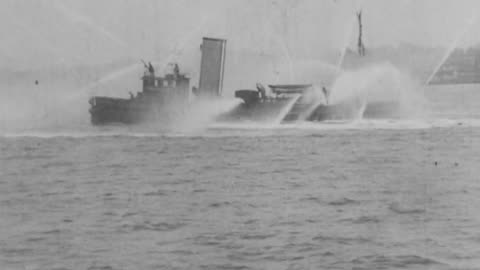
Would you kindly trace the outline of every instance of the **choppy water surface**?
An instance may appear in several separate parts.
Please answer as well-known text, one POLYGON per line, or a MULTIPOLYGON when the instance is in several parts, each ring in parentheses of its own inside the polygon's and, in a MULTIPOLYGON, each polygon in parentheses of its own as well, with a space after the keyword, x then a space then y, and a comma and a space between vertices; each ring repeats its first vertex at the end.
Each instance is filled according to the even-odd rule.
POLYGON ((302 124, 277 127, 215 125, 197 134, 143 132, 117 127, 102 129, 89 128, 80 132, 42 130, 28 133, 6 134, 0 138, 0 269, 478 269, 480 265, 480 178, 480 126, 476 102, 464 94, 463 98, 449 89, 439 89, 431 97, 434 114, 424 121, 408 120, 363 121, 352 123, 302 124))

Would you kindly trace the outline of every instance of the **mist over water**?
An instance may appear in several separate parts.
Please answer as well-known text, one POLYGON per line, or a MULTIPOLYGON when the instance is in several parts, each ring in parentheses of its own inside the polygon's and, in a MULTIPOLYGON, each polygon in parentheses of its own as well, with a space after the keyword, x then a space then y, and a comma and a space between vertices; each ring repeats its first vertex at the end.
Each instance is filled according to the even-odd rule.
POLYGON ((406 118, 421 118, 426 109, 426 102, 421 85, 406 73, 402 71, 390 64, 386 63, 384 64, 371 65, 357 70, 341 72, 331 87, 330 94, 330 104, 337 104, 351 101, 355 101, 353 104, 358 107, 359 112, 358 115, 361 119, 363 111, 369 103, 380 102, 389 102, 399 104, 400 115, 406 118))
MULTIPOLYGON (((58 91, 45 94, 29 91, 33 86, 28 91, 18 86, 1 99, 0 131, 2 135, 31 135, 52 136, 59 135, 78 136, 125 135, 200 135, 231 134, 248 136, 254 134, 260 135, 273 134, 268 130, 291 133, 295 130, 302 132, 306 130, 369 129, 402 129, 456 126, 460 127, 480 125, 480 111, 475 101, 479 98, 476 85, 430 86, 420 93, 415 92, 418 86, 407 77, 398 76, 397 70, 386 67, 373 67, 374 72, 359 71, 346 72, 339 76, 332 89, 331 102, 340 102, 345 100, 356 99, 363 101, 357 104, 360 115, 364 101, 385 99, 400 101, 404 113, 401 118, 389 119, 363 119, 359 117, 340 121, 310 122, 299 121, 292 123, 282 124, 273 120, 270 124, 251 122, 235 123, 215 122, 215 118, 222 113, 227 112, 240 104, 241 100, 230 98, 215 100, 192 100, 189 106, 181 110, 168 125, 161 123, 128 126, 122 125, 111 125, 100 127, 91 126, 88 111, 88 94, 74 91, 67 92, 68 87, 58 87, 58 91), (370 81, 363 76, 369 72, 373 74, 370 81), (402 86, 394 84, 399 82, 402 86)), ((323 97, 317 94, 322 90, 317 89, 308 97, 323 103, 323 97)))
MULTIPOLYGON (((194 97, 188 105, 181 109, 181 113, 173 117, 172 121, 168 128, 169 131, 187 133, 202 131, 214 122, 217 117, 223 113, 229 112, 241 103, 241 99, 229 98, 222 98, 206 99, 198 97, 194 97)), ((162 122, 157 124, 162 125, 162 122)))
POLYGON ((33 84, 29 85, 0 86, 2 88, 0 100, 1 113, 0 120, 0 130, 3 132, 16 132, 42 130, 49 131, 75 129, 83 129, 88 128, 89 121, 88 115, 88 96, 87 92, 76 92, 71 89, 69 85, 57 86, 49 85, 43 86, 42 84, 36 85, 33 84))

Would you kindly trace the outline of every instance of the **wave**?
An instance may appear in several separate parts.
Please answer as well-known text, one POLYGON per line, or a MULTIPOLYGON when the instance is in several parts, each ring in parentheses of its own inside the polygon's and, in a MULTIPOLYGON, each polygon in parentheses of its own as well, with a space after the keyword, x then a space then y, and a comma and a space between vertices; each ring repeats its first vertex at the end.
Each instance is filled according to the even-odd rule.
POLYGON ((348 198, 343 198, 341 199, 329 202, 328 204, 334 206, 342 206, 352 204, 356 204, 359 202, 348 198))
POLYGON ((347 244, 349 245, 354 243, 357 244, 362 244, 362 245, 367 243, 372 242, 372 239, 358 236, 358 237, 338 236, 333 236, 319 235, 317 236, 312 238, 313 241, 330 242, 341 244, 347 244))
POLYGON ((126 230, 129 231, 144 231, 142 230, 153 231, 166 232, 173 231, 185 226, 187 224, 181 223, 168 223, 164 222, 154 223, 150 223, 149 221, 139 224, 130 225, 124 224, 121 228, 126 230))
POLYGON ((422 208, 410 208, 403 206, 398 203, 391 203, 389 207, 390 210, 398 214, 422 214, 426 212, 426 210, 422 208))
POLYGON ((393 256, 373 255, 368 256, 364 256, 356 258, 351 261, 354 265, 373 265, 377 268, 384 267, 389 269, 392 268, 402 268, 400 269, 408 268, 414 266, 425 266, 444 265, 443 263, 429 258, 416 255, 401 255, 393 256))
POLYGON ((374 216, 361 216, 357 218, 348 218, 340 220, 343 222, 346 222, 354 224, 363 224, 374 223, 376 224, 381 222, 379 218, 374 216))

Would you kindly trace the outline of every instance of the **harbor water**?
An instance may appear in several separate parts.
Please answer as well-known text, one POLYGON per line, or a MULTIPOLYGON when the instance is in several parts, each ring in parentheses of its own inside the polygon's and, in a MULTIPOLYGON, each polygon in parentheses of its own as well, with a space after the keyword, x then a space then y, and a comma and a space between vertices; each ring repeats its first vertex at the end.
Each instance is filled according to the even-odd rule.
POLYGON ((165 130, 148 127, 90 127, 86 109, 78 126, 62 122, 44 127, 8 129, 5 118, 0 143, 0 269, 12 270, 69 269, 390 269, 478 269, 480 265, 480 178, 480 114, 478 85, 429 86, 425 94, 428 105, 427 113, 416 119, 357 120, 321 123, 295 123, 283 125, 212 123, 193 130, 165 130))

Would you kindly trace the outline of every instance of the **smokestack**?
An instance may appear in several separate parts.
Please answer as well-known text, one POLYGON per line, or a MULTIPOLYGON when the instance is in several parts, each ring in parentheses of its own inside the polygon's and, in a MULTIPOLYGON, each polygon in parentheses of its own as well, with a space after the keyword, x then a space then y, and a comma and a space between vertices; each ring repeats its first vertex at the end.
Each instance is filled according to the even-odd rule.
POLYGON ((220 39, 204 37, 201 47, 201 51, 202 55, 201 59, 200 76, 198 94, 202 96, 220 96, 222 92, 223 84, 225 60, 226 48, 226 39, 220 39))

